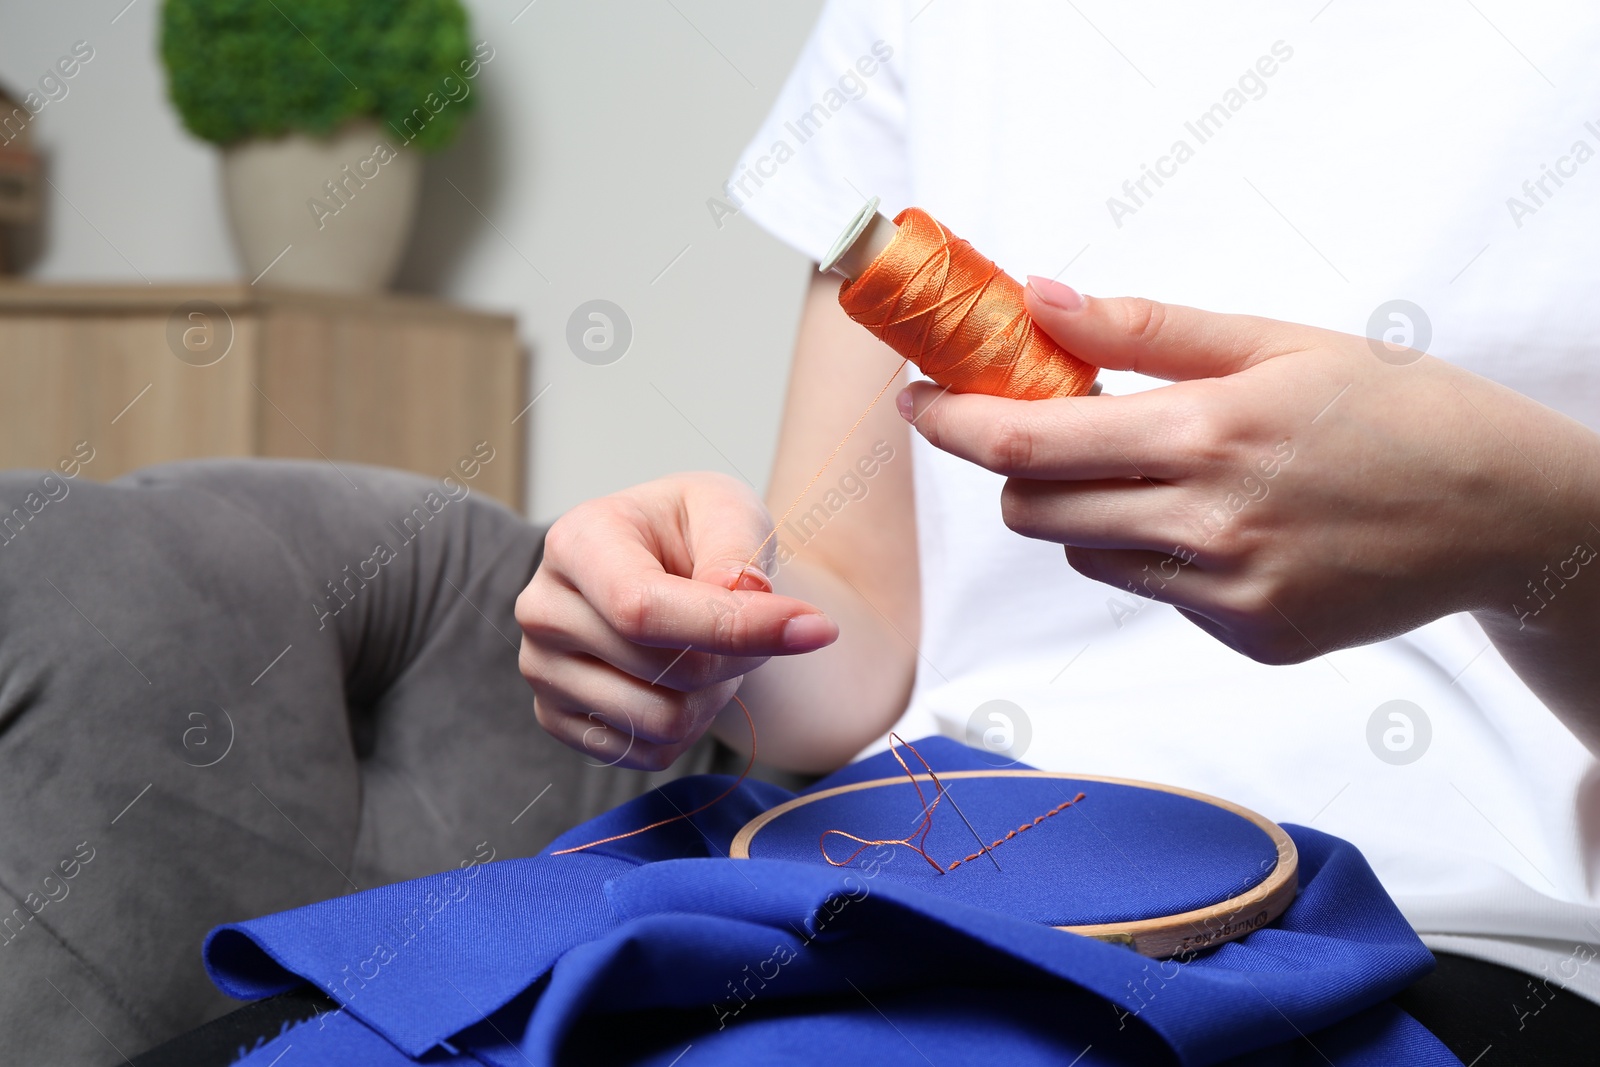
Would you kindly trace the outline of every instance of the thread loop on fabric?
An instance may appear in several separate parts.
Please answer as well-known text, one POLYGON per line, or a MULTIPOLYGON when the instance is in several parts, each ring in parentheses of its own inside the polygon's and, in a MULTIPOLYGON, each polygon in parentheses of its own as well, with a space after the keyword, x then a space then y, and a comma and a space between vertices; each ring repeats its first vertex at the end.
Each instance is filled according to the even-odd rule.
POLYGON ((891 754, 909 779, 916 792, 922 815, 914 830, 902 839, 866 839, 840 829, 825 830, 819 837, 819 849, 825 862, 834 867, 847 867, 866 850, 876 846, 902 846, 912 849, 942 875, 952 872, 964 863, 970 863, 1025 831, 1033 828, 1084 799, 1083 792, 1024 823, 972 854, 943 865, 927 852, 927 838, 932 826, 934 813, 945 797, 946 787, 916 747, 891 731, 889 737, 891 754), (934 790, 931 803, 924 793, 920 779, 900 753, 902 747, 921 765, 934 790), (836 836, 859 846, 847 856, 836 860, 828 852, 829 836, 836 836))

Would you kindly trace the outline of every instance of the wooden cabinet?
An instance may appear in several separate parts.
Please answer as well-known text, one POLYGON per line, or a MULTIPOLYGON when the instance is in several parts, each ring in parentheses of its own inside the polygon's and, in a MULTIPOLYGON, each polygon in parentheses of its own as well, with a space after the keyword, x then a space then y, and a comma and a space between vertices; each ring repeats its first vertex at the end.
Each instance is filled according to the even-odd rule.
POLYGON ((196 457, 259 456, 381 464, 442 478, 486 440, 495 451, 472 485, 518 510, 523 509, 527 409, 525 363, 511 316, 488 314, 412 296, 351 297, 243 286, 103 286, 0 284, 0 467, 54 468, 87 441, 95 456, 82 473, 101 481, 153 463, 196 457))

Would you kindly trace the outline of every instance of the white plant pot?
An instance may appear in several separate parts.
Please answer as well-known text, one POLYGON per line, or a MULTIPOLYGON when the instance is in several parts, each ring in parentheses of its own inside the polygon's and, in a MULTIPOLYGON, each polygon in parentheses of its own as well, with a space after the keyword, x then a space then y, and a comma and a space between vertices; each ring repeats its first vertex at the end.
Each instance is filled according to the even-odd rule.
POLYGON ((222 165, 223 186, 232 228, 249 279, 266 285, 363 293, 382 292, 394 277, 409 236, 416 211, 421 179, 421 157, 412 149, 394 147, 394 139, 374 121, 360 119, 324 139, 296 133, 269 140, 250 140, 223 149, 222 165))

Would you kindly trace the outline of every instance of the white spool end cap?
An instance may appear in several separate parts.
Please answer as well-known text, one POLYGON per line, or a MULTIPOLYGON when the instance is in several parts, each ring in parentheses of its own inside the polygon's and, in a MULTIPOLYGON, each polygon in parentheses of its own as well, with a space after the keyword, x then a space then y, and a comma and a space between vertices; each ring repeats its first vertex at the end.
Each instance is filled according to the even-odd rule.
POLYGON ((819 267, 820 272, 835 271, 854 281, 889 244, 898 231, 893 221, 878 212, 880 201, 875 195, 867 201, 853 217, 831 246, 819 267))

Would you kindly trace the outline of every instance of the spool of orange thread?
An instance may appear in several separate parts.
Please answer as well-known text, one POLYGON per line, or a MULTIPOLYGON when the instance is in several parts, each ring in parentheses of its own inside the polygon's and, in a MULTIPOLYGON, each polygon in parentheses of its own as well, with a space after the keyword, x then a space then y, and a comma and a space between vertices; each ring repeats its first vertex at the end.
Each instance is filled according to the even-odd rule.
POLYGON ((992 262, 921 209, 908 207, 891 221, 877 212, 878 198, 873 198, 857 213, 829 251, 820 269, 837 271, 846 278, 838 297, 845 312, 940 384, 958 392, 979 392, 1016 399, 1042 399, 1090 394, 1098 369, 1066 352, 1034 323, 1024 307, 1022 286, 992 262))

